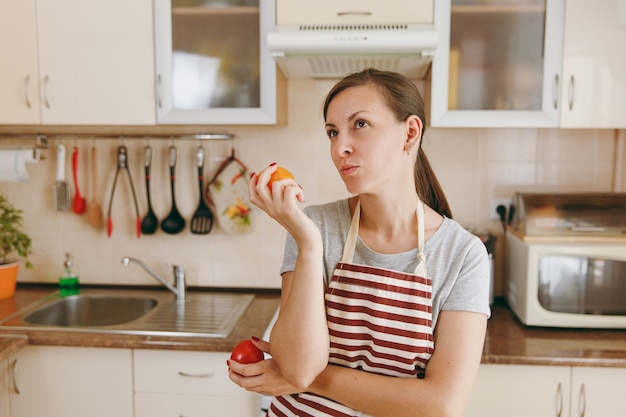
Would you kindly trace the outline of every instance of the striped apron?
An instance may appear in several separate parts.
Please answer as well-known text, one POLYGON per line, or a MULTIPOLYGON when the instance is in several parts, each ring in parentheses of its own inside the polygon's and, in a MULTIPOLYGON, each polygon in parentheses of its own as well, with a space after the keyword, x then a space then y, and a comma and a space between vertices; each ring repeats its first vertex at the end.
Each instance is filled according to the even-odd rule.
MULTIPOLYGON (((418 265, 412 274, 351 263, 353 258, 358 232, 360 213, 360 202, 356 205, 341 262, 337 265, 325 295, 326 309, 330 338, 330 350, 329 363, 389 376, 423 378, 426 366, 434 349, 432 322, 432 282, 427 276, 424 252, 424 210, 422 202, 418 201, 417 211, 418 219, 418 265)), ((273 417, 302 416, 367 417, 366 415, 329 399, 309 393, 302 393, 274 398, 267 415, 273 417)))

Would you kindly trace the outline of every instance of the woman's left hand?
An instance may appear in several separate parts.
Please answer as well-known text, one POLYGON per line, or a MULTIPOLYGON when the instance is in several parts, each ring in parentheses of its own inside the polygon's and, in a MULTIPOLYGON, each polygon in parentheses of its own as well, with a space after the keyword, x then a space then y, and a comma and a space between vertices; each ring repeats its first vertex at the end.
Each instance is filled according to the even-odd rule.
MULTIPOLYGON (((303 390, 297 388, 285 381, 276 362, 271 358, 254 363, 248 364, 243 364, 230 359, 228 360, 229 372, 229 378, 235 383, 248 391, 255 392, 264 395, 272 396, 285 395, 303 392, 303 390)), ((253 342, 264 352, 269 353, 269 343, 264 341, 253 342)))

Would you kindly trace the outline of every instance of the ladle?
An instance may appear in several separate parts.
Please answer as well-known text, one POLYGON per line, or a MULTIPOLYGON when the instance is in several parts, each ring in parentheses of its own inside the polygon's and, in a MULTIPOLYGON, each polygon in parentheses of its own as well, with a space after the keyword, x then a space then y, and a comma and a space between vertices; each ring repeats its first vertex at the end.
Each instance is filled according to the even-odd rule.
POLYGON ((177 154, 177 150, 175 146, 170 146, 169 151, 170 178, 172 199, 172 207, 170 212, 166 218, 165 217, 161 223, 161 227, 163 231, 169 234, 176 234, 183 230, 186 222, 177 209, 175 197, 175 170, 177 154))
POLYGON ((150 145, 145 146, 145 182, 147 195, 148 211, 141 223, 141 230, 142 234, 154 234, 157 229, 158 225, 158 220, 153 210, 151 203, 150 185, 151 165, 152 149, 150 145))

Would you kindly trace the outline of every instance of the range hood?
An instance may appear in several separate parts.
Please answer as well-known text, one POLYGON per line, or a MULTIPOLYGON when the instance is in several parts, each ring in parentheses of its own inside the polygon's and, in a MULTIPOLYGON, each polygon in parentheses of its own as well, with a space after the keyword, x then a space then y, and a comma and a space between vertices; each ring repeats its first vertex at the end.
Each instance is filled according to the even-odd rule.
POLYGON ((279 25, 270 30, 267 37, 267 45, 273 57, 286 77, 292 79, 302 78, 331 79, 340 78, 347 74, 369 67, 400 72, 413 79, 423 79, 427 76, 438 40, 438 36, 433 26, 428 24, 374 24, 334 25, 279 25))

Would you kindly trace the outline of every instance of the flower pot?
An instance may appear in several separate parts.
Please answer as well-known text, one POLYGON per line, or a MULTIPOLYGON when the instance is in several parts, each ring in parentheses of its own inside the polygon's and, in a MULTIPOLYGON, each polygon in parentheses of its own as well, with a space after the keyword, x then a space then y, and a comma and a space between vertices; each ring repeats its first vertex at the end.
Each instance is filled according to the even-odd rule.
POLYGON ((7 299, 13 297, 16 289, 18 270, 19 263, 17 262, 12 263, 0 265, 0 299, 7 299))

